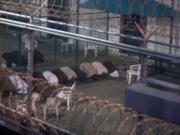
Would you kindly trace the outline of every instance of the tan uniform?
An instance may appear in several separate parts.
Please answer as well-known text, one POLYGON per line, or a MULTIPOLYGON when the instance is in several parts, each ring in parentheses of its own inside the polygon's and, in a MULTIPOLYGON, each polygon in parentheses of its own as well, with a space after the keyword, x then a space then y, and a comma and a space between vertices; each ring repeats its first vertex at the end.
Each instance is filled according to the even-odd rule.
POLYGON ((88 78, 93 77, 91 76, 97 75, 97 71, 91 63, 85 62, 87 63, 83 63, 79 65, 81 66, 79 67, 81 71, 85 72, 87 77, 88 78))
POLYGON ((97 61, 93 61, 95 62, 92 62, 92 64, 97 71, 97 73, 98 75, 107 74, 108 72, 107 68, 101 63, 97 61))
POLYGON ((76 79, 77 77, 76 73, 69 67, 65 66, 63 67, 61 67, 60 70, 67 76, 68 80, 76 79))

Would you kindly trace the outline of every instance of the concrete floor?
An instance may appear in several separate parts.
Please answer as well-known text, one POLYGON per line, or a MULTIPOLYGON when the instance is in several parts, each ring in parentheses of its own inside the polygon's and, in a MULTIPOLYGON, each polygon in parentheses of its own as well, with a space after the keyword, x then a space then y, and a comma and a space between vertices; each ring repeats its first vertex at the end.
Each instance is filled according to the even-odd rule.
MULTIPOLYGON (((57 46, 57 51, 56 62, 55 64, 54 57, 54 42, 50 40, 44 40, 39 42, 39 44, 38 49, 44 54, 45 58, 45 63, 35 65, 34 68, 35 71, 42 71, 49 70, 63 66, 75 66, 77 63, 79 64, 86 61, 91 62, 97 60, 95 61, 100 61, 102 62, 108 60, 112 61, 115 65, 117 65, 121 68, 122 63, 123 65, 124 63, 126 68, 127 67, 132 63, 127 63, 127 61, 120 57, 106 56, 105 57, 102 53, 97 57, 96 57, 91 53, 90 52, 87 58, 83 58, 83 52, 79 52, 78 62, 76 61, 75 57, 75 53, 69 52, 68 55, 63 54, 60 49, 60 46, 57 46)), ((125 72, 122 72, 120 78, 116 79, 110 78, 103 80, 104 79, 99 79, 99 80, 95 82, 91 81, 86 82, 85 84, 81 84, 77 86, 77 89, 81 91, 90 96, 97 96, 98 98, 107 99, 111 101, 112 102, 120 103, 124 104, 124 92, 125 88, 127 85, 125 77, 125 72)), ((0 55, 5 52, 17 51, 19 43, 18 38, 18 34, 10 31, 7 32, 7 30, 2 28, 2 26, 1 25, 0 34, 0 55)), ((14 69, 14 70, 23 72, 26 71, 26 67, 19 67, 14 69)), ((24 53, 27 51, 24 47, 24 43, 22 43, 22 53, 24 53)), ((1 57, 0 60, 0 64, 4 62, 4 61, 1 57)))
MULTIPOLYGON (((126 69, 131 65, 137 62, 138 61, 130 61, 128 58, 124 59, 126 58, 120 56, 116 57, 112 56, 104 56, 103 54, 99 54, 97 58, 92 55, 88 55, 88 57, 87 58, 83 58, 83 54, 81 51, 79 54, 79 59, 78 64, 85 61, 91 62, 95 60, 103 62, 103 61, 108 60, 112 61, 120 70, 120 77, 115 79, 116 78, 109 78, 111 77, 104 78, 100 78, 96 81, 89 80, 84 83, 79 83, 76 88, 78 90, 84 93, 88 96, 96 96, 96 97, 101 99, 108 100, 112 103, 116 103, 125 104, 125 89, 128 85, 125 77, 126 75, 126 69)), ((54 50, 53 41, 46 41, 44 42, 40 42, 39 44, 39 48, 38 48, 45 56, 45 63, 35 65, 35 67, 34 67, 36 71, 42 71, 49 70, 54 68, 58 68, 62 66, 72 66, 76 65, 77 61, 75 59, 75 54, 73 53, 68 53, 68 57, 60 52, 59 47, 57 47, 57 60, 55 64, 54 59, 54 50)), ((18 50, 18 40, 17 35, 13 35, 12 33, 8 33, 4 30, 0 28, 0 55, 5 52, 10 52, 16 50, 18 50)), ((49 118, 49 122, 53 124, 58 125, 63 128, 63 116, 61 119, 62 124, 60 121, 56 121, 56 118, 54 113, 54 116, 49 118)), ((76 128, 80 128, 78 125, 82 126, 83 125, 82 121, 80 125, 80 119, 82 119, 82 117, 83 111, 79 112, 81 113, 77 112, 77 121, 74 121, 74 123, 76 128)), ((116 120, 120 117, 124 118, 125 116, 130 115, 126 112, 122 111, 122 112, 121 116, 117 115, 116 116, 115 120, 116 120)), ((65 121, 66 119, 66 115, 67 117, 71 116, 71 114, 69 115, 67 111, 62 111, 60 115, 64 116, 65 121)), ((19 67, 14 69, 14 70, 19 71, 26 71, 26 67, 19 67)), ((123 129, 126 131, 128 131, 128 126, 123 129)), ((4 62, 0 57, 0 64, 4 62)), ((22 43, 23 49, 22 47, 22 51, 25 51, 24 46, 22 43)), ((80 131, 79 129, 75 130, 75 129, 71 131, 80 131)), ((86 107, 82 106, 80 106, 84 108, 86 107)), ((135 80, 132 82, 136 82, 135 80)), ((148 125, 148 127, 152 127, 150 126, 148 125)), ((104 116, 106 112, 102 112, 105 113, 104 116)), ((91 114, 91 109, 90 112, 91 114)))
POLYGON ((113 79, 101 80, 94 82, 90 82, 77 86, 77 89, 83 92, 87 95, 91 96, 95 96, 101 99, 108 100, 113 103, 117 103, 124 104, 125 102, 125 89, 127 85, 125 78, 121 76, 121 77, 117 79, 113 79))
MULTIPOLYGON (((105 79, 99 79, 99 80, 95 82, 91 81, 88 81, 83 84, 78 85, 77 88, 79 90, 90 96, 97 96, 98 98, 107 99, 113 102, 124 104, 125 100, 124 98, 125 93, 125 89, 127 86, 127 82, 125 77, 127 68, 131 65, 137 63, 137 59, 132 60, 128 57, 124 57, 124 55, 120 55, 114 56, 110 55, 108 56, 103 52, 98 51, 98 57, 95 57, 91 51, 86 59, 83 56, 83 51, 79 51, 79 54, 78 61, 76 61, 75 53, 69 50, 68 55, 67 55, 60 50, 61 47, 58 44, 57 48, 56 57, 56 61, 55 63, 54 52, 54 40, 50 40, 44 39, 46 40, 39 40, 38 47, 37 49, 44 54, 45 59, 45 63, 39 64, 34 65, 34 70, 37 71, 41 71, 50 70, 55 68, 59 68, 62 66, 73 66, 78 65, 83 62, 101 61, 102 62, 107 60, 111 61, 119 68, 120 72, 120 78, 116 79, 111 78, 105 79)), ((4 26, 0 25, 0 55, 1 55, 5 52, 7 52, 18 51, 18 47, 19 43, 18 38, 18 34, 14 32, 8 30, 4 26)), ((175 79, 168 76, 165 77, 160 75, 156 76, 156 77, 162 80, 165 80, 170 81, 174 80, 175 83, 179 83, 179 79, 175 79)), ((14 70, 22 72, 26 72, 26 67, 19 67, 14 69, 14 70)), ((24 47, 24 43, 22 43, 22 49, 21 47, 22 53, 27 53, 27 51, 24 47)), ((5 62, 0 56, 0 64, 5 62)))

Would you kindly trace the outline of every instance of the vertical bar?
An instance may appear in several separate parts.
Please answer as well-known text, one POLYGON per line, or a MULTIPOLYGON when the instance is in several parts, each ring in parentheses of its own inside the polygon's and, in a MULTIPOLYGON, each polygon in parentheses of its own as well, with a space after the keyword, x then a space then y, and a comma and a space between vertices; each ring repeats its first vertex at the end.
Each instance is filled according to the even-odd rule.
MULTIPOLYGON (((33 75, 33 68, 34 60, 33 62, 34 58, 34 31, 31 30, 30 33, 30 48, 28 48, 28 75, 32 77, 33 75)), ((28 80, 28 84, 29 86, 27 96, 27 111, 30 116, 31 110, 31 95, 33 86, 32 85, 32 80, 28 80)), ((33 21, 33 17, 30 18, 30 23, 32 23, 33 25, 34 19, 33 21)), ((29 125, 30 127, 30 124, 29 125)))
POLYGON ((33 63, 34 49, 34 31, 30 31, 30 48, 28 50, 28 75, 31 76, 33 75, 33 63))
MULTIPOLYGON (((93 27, 93 21, 92 23, 93 15, 93 9, 91 9, 91 13, 89 14, 91 14, 90 19, 90 27, 92 30, 93 27)), ((92 31, 91 29, 90 32, 90 36, 92 36, 92 31)))
MULTIPOLYGON (((40 9, 39 17, 41 20, 41 11, 40 9)), ((39 8, 41 5, 41 0, 39 0, 39 8)), ((41 32, 38 33, 40 34, 39 37, 41 38, 42 37, 41 32)), ((39 21, 39 26, 41 26, 41 21, 39 21)))
MULTIPOLYGON (((174 17, 171 16, 170 23, 170 36, 169 39, 170 37, 169 42, 171 45, 173 42, 173 31, 174 21, 174 17)), ((172 0, 171 3, 171 8, 174 9, 174 0, 172 0)), ((170 55, 172 52, 172 47, 170 45, 169 50, 170 55)))
MULTIPOLYGON (((174 21, 174 17, 171 16, 170 21, 170 36, 169 39, 170 37, 169 42, 171 45, 173 42, 173 31, 174 21)), ((174 0, 172 0, 171 2, 171 6, 173 10, 174 8, 174 0)), ((172 48, 170 44, 169 50, 169 54, 172 54, 172 48)), ((171 63, 169 63, 169 67, 171 68, 171 63)))
MULTIPOLYGON (((21 41, 21 29, 19 32, 18 38, 19 36, 19 46, 18 51, 19 49, 19 54, 21 54, 21 44, 22 46, 21 41)), ((18 64, 20 67, 21 65, 21 57, 19 57, 18 64)))
POLYGON ((162 60, 160 58, 159 63, 159 69, 160 73, 163 73, 162 68, 162 60))
MULTIPOLYGON (((34 56, 33 58, 34 54, 34 41, 33 43, 34 39, 34 31, 30 31, 30 48, 28 50, 28 75, 32 77, 33 75, 33 60, 34 56)), ((30 79, 28 82, 29 88, 28 88, 27 103, 27 111, 30 115, 31 109, 31 96, 32 86, 32 82, 30 79)))
MULTIPOLYGON (((173 43, 173 29, 174 21, 174 17, 171 17, 170 22, 170 38, 169 36, 170 40, 169 38, 169 44, 171 44, 173 43)), ((170 45, 169 50, 169 54, 172 54, 172 46, 170 45)))
MULTIPOLYGON (((77 2, 76 5, 77 3, 76 15, 77 13, 77 17, 76 20, 77 18, 76 22, 76 26, 79 26, 79 0, 75 1, 77 2)), ((79 43, 77 39, 76 42, 76 54, 75 52, 76 56, 75 59, 76 57, 76 65, 78 65, 78 57, 79 53, 78 55, 79 49, 78 43, 79 43)), ((76 28, 76 32, 78 35, 79 31, 78 27, 76 27, 76 28)))
POLYGON ((55 37, 54 40, 54 62, 56 65, 56 61, 57 49, 57 37, 55 37))
MULTIPOLYGON (((175 18, 176 22, 175 20, 176 24, 174 25, 176 25, 175 32, 174 36, 175 34, 175 45, 178 46, 179 44, 179 38, 178 38, 180 33, 180 29, 176 27, 180 26, 179 25, 180 20, 179 16, 180 18, 179 14, 176 14, 175 18)), ((178 0, 177 0, 175 6, 176 4, 176 10, 179 11, 180 11, 180 1, 178 0)), ((175 51, 175 56, 177 56, 179 49, 176 48, 175 51)))
POLYGON ((157 63, 157 59, 154 59, 154 67, 155 69, 154 70, 156 75, 157 71, 157 67, 158 69, 157 63))
MULTIPOLYGON (((119 33, 122 34, 124 34, 124 28, 120 28, 124 26, 124 19, 123 15, 120 15, 119 29, 119 33)), ((120 36, 119 37, 119 43, 123 43, 124 42, 124 38, 120 36)), ((120 53, 123 52, 125 51, 119 50, 120 53)))
MULTIPOLYGON (((106 20, 107 22, 106 33, 107 31, 106 36, 106 40, 108 40, 109 36, 108 32, 109 30, 109 11, 107 9, 106 13, 107 11, 107 20, 106 20)), ((108 47, 106 47, 105 54, 108 55, 108 47)))
MULTIPOLYGON (((140 82, 142 83, 146 83, 147 77, 147 56, 142 54, 140 56, 141 69, 141 73, 140 82)), ((142 44, 141 47, 146 48, 147 46, 147 41, 146 42, 145 38, 142 44)))
MULTIPOLYGON (((2 9, 2 2, 0 0, 0 9, 2 9)), ((0 15, 1 17, 1 13, 0 15)))

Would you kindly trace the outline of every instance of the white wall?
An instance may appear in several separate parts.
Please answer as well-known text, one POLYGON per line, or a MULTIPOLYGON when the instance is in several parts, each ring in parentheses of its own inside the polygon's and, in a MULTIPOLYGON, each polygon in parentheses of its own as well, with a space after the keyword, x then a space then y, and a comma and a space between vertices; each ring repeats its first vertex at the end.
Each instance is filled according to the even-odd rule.
MULTIPOLYGON (((169 36, 170 26, 169 28, 170 19, 168 18, 158 18, 160 19, 152 18, 148 18, 147 29, 147 35, 148 35, 153 31, 155 30, 155 32, 150 39, 151 40, 158 41, 164 43, 169 43, 169 36)), ((152 49, 151 50, 163 53, 169 53, 169 48, 165 46, 161 46, 156 44, 149 43, 148 45, 148 49, 152 49)))
MULTIPOLYGON (((150 33, 153 28, 156 28, 156 32, 154 33, 150 39, 151 40, 157 41, 160 42, 169 44, 170 40, 170 18, 158 18, 160 19, 152 18, 148 18, 147 35, 150 34, 150 33)), ((159 52, 168 54, 170 53, 169 48, 169 47, 159 45, 150 43, 148 43, 148 49, 159 52)), ((179 31, 180 29, 174 29, 173 34, 173 45, 180 46, 180 35, 179 31)), ((172 50, 171 54, 178 56, 180 56, 180 49, 178 49, 172 48, 172 50)), ((180 21, 175 21, 175 26, 180 27, 180 21)))
MULTIPOLYGON (((96 13, 99 12, 103 12, 98 10, 92 9, 94 10, 90 9, 80 8, 80 13, 79 17, 81 21, 79 23, 80 26, 87 27, 99 30, 106 31, 107 29, 107 13, 96 13), (90 14, 81 15, 84 13, 93 13, 92 15, 90 14), (100 20, 95 20, 98 18, 105 18, 100 20), (92 21, 90 20, 91 18, 92 20, 92 21)), ((116 33, 119 34, 120 30, 119 31, 120 25, 120 20, 119 18, 115 18, 113 19, 109 19, 109 30, 108 32, 116 33), (114 28, 110 26, 118 26, 114 28)), ((93 31, 87 30, 79 29, 79 34, 87 35, 89 36, 96 37, 102 39, 106 39, 106 33, 101 33, 93 31)), ((74 13, 76 13, 76 4, 77 0, 72 0, 72 10, 70 10, 74 13)), ((119 37, 115 36, 113 36, 109 35, 108 40, 115 41, 115 42, 119 42, 119 37)), ((75 21, 76 16, 71 16, 71 17, 74 21, 68 22, 72 24, 76 24, 76 19, 75 21)), ((76 29, 71 27, 69 30, 70 31, 75 33, 76 31, 76 29)), ((109 17, 113 17, 118 16, 120 15, 110 14, 109 13, 109 17)), ((80 4, 86 1, 88 0, 80 0, 80 4)), ((84 42, 79 42, 80 45, 85 44, 84 42)), ((105 49, 105 47, 99 47, 99 49, 105 49)), ((115 49, 116 51, 118 50, 116 49, 115 49)))
MULTIPOLYGON (((160 19, 152 18, 148 18, 147 21, 147 36, 150 32, 151 34, 152 29, 157 29, 157 30, 152 36, 150 39, 156 41, 158 41, 164 43, 169 43, 170 22, 170 18, 158 18, 160 19)), ((80 21, 79 26, 91 27, 91 22, 87 19, 93 18, 91 19, 100 18, 106 18, 107 16, 107 14, 106 13, 102 14, 100 13, 96 13, 98 14, 88 15, 81 15, 79 16, 81 20, 84 19, 84 21, 80 21)), ((120 18, 116 18, 112 19, 111 17, 119 16, 120 15, 110 13, 109 15, 111 19, 109 21, 109 32, 119 34, 120 32, 120 18)), ((148 49, 152 49, 151 50, 163 53, 169 53, 169 47, 158 45, 148 43, 148 49)), ((93 20, 92 23, 92 28, 106 31, 107 24, 106 23, 105 19, 103 20, 96 20, 98 21, 93 20)), ((100 38, 102 39, 106 39, 106 34, 101 34, 96 32, 92 32, 92 33, 88 30, 82 30, 82 29, 78 31, 80 34, 87 35, 100 38)), ((180 35, 180 29, 176 30, 174 29, 173 45, 174 44, 176 43, 178 46, 180 43, 179 39, 180 39, 179 33, 180 35)), ((93 10, 81 8, 80 10, 80 14, 90 12, 98 12, 98 10, 93 10)), ((109 40, 116 42, 119 42, 119 38, 120 37, 116 36, 109 35, 108 41, 109 40)), ((180 56, 180 49, 172 49, 172 54, 180 56)), ((180 27, 180 21, 177 19, 176 18, 175 25, 179 27, 180 27)), ((75 29, 71 27, 70 31, 75 32, 75 29)), ((73 1, 73 5, 76 5, 76 0, 71 0, 73 1)), ((77 22, 75 21, 70 22, 74 24, 77 22)), ((119 51, 116 49, 111 49, 114 50, 117 52, 119 51)), ((76 12, 76 10, 74 7, 74 12, 76 12)), ((82 42, 80 42, 80 44, 85 44, 82 42)), ((86 0, 80 0, 82 2, 86 0)), ((169 4, 168 0, 167 3, 165 4, 169 4)), ((74 15, 73 18, 76 18, 74 15)))

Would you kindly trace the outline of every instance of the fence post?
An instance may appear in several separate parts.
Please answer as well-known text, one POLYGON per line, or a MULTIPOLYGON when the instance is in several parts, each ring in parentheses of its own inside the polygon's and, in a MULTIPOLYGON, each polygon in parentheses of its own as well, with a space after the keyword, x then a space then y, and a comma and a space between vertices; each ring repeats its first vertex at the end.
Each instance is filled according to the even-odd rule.
MULTIPOLYGON (((33 63, 34 49, 34 31, 30 30, 30 47, 28 49, 28 69, 27 69, 28 71, 28 75, 31 76, 33 75, 33 63)), ((31 23, 33 24, 33 17, 31 17, 30 22, 31 23)))
MULTIPOLYGON (((34 31, 31 30, 30 33, 30 47, 28 49, 28 74, 31 78, 33 75, 33 68, 34 60, 33 62, 34 58, 34 31)), ((28 87, 27 102, 27 111, 30 117, 31 109, 31 94, 33 86, 32 85, 32 80, 29 79, 28 81, 29 89, 28 87)), ((30 22, 31 23, 33 24, 34 21, 32 16, 31 15, 30 22)))
POLYGON ((54 62, 56 65, 56 61, 57 51, 57 37, 55 37, 54 40, 54 62))
MULTIPOLYGON (((19 50, 20 55, 21 53, 21 42, 22 36, 21 35, 21 31, 19 31, 19 36, 18 34, 19 38, 19 49, 18 47, 19 50)), ((21 58, 20 56, 18 62, 19 66, 21 66, 21 58)))
MULTIPOLYGON (((147 79, 147 56, 142 54, 140 56, 141 70, 140 82, 145 83, 146 83, 147 79)), ((142 48, 146 48, 147 46, 147 42, 145 38, 141 46, 142 48)))
MULTIPOLYGON (((174 18, 175 17, 171 16, 170 21, 170 30, 169 43, 172 44, 173 42, 173 30, 174 22, 174 18)), ((174 0, 171 0, 171 8, 174 9, 174 0)), ((169 50, 170 55, 172 52, 172 48, 170 45, 169 50)))
MULTIPOLYGON (((169 50, 169 54, 172 54, 172 50, 173 38, 173 32, 174 34, 173 30, 174 22, 174 17, 171 16, 170 21, 170 29, 169 42, 170 45, 169 50)), ((174 0, 172 0, 171 3, 171 8, 174 9, 174 0)), ((171 63, 169 63, 169 68, 171 68, 171 63)))
MULTIPOLYGON (((106 10, 107 14, 107 20, 106 20, 107 22, 106 33, 107 31, 106 35, 106 39, 107 41, 109 37, 108 33, 109 29, 109 12, 110 11, 106 10)), ((108 47, 106 47, 105 54, 108 55, 108 47)))
MULTIPOLYGON (((77 15, 76 20, 77 18, 76 22, 76 26, 80 26, 79 25, 79 0, 77 0, 76 5, 77 3, 77 7, 76 12, 77 15)), ((76 54, 75 52, 76 56, 75 59, 76 57, 76 65, 78 65, 78 57, 79 53, 78 55, 79 51, 79 44, 78 46, 79 43, 77 39, 76 42, 76 54)), ((79 28, 77 27, 76 28, 76 32, 78 35, 79 31, 79 28)))

